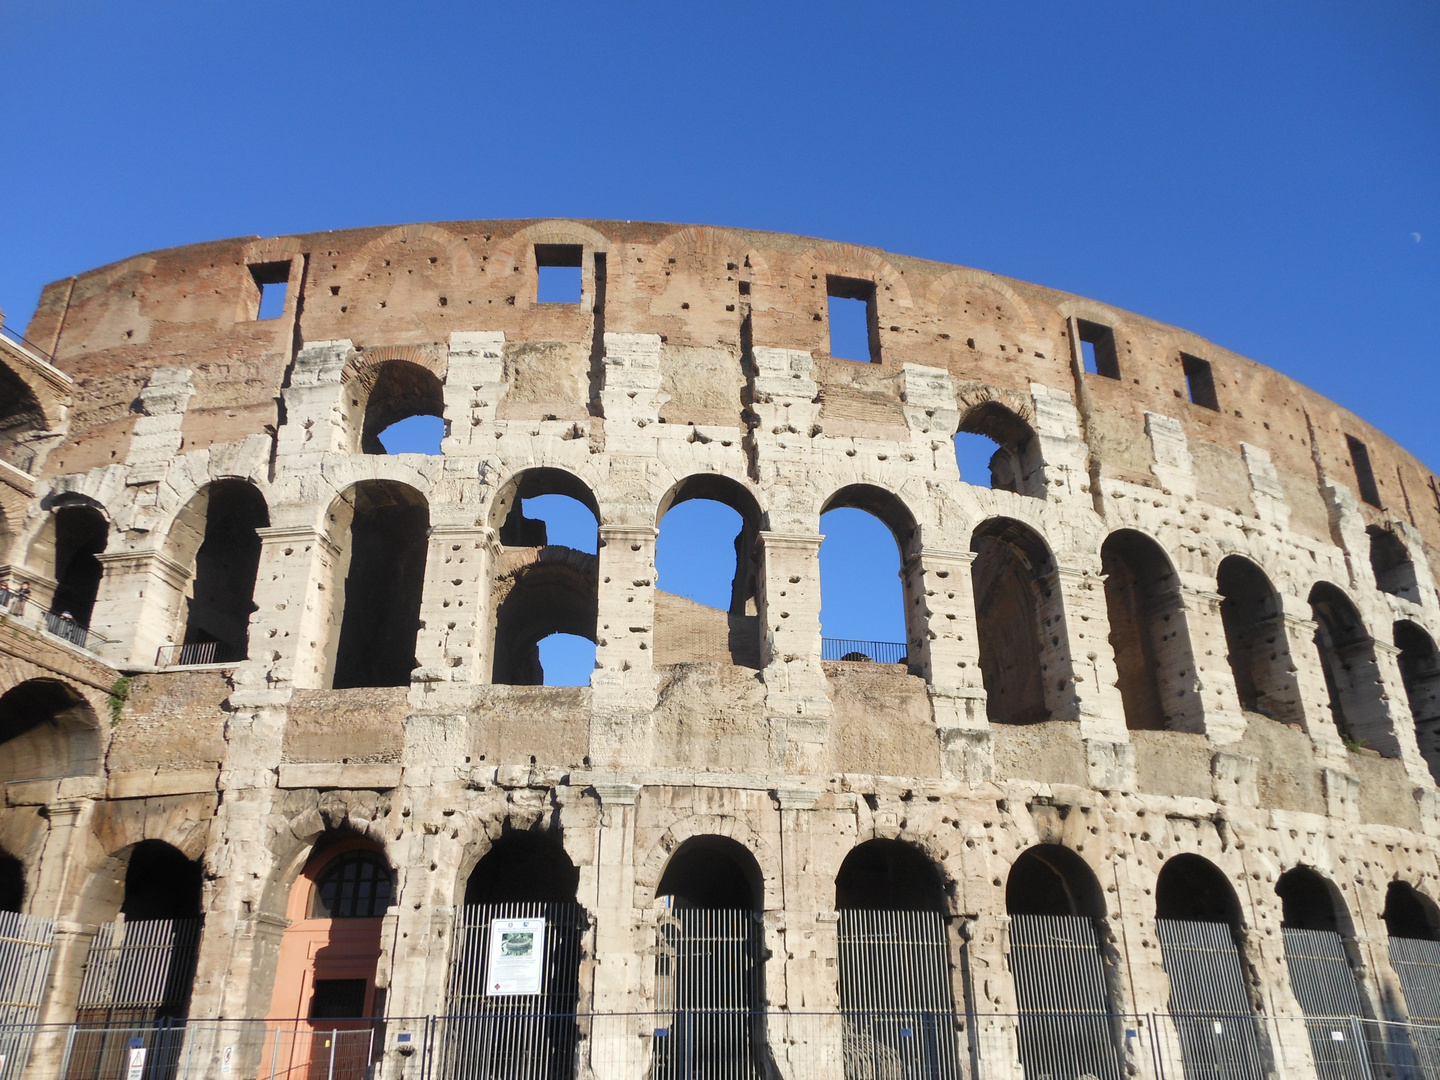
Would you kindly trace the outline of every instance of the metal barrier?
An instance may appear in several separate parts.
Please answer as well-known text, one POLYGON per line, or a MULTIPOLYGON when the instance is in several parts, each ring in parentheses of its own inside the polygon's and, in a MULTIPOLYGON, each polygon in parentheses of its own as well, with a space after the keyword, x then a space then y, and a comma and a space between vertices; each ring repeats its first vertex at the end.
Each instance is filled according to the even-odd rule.
POLYGON ((163 646, 157 652, 156 667, 183 667, 218 663, 223 664, 244 662, 248 657, 247 643, 209 641, 163 646))
POLYGON ((14 344, 19 346, 45 362, 53 365, 53 356, 4 323, 0 321, 0 336, 7 338, 14 344))
POLYGON ((43 631, 88 651, 96 651, 108 640, 71 618, 65 618, 60 614, 44 611, 35 601, 7 588, 0 588, 0 614, 29 627, 43 631))
POLYGON ((822 641, 822 661, 852 661, 902 664, 907 662, 908 647, 905 643, 833 638, 824 637, 822 641))

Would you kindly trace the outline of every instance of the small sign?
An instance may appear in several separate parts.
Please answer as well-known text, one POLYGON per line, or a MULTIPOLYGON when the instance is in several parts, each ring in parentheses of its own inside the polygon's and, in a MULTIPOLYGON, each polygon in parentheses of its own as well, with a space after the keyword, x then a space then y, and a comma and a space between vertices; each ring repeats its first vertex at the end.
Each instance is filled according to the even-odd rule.
POLYGON ((127 1080, 142 1080, 147 1051, 143 1046, 135 1047, 133 1043, 140 1040, 132 1040, 132 1044, 128 1051, 128 1057, 127 1080))
POLYGON ((543 973, 546 927, 544 918, 492 919, 490 930, 486 992, 488 996, 535 995, 543 993, 543 973))
POLYGON ((229 1076, 232 1072, 233 1068, 234 1050, 234 1046, 226 1046, 222 1048, 221 1069, 222 1075, 229 1076))
POLYGON ((1223 1034, 1223 1024, 1219 1021, 1212 1022, 1214 1034, 1219 1035, 1223 1034))
POLYGON ((409 1044, 412 1040, 412 1035, 408 1032, 402 1032, 397 1034, 397 1043, 402 1044, 409 1044))
POLYGON ((1339 1042, 1344 1042, 1345 1040, 1344 1034, 1340 1031, 1336 1031, 1332 1030, 1331 1036, 1332 1041, 1339 1042))

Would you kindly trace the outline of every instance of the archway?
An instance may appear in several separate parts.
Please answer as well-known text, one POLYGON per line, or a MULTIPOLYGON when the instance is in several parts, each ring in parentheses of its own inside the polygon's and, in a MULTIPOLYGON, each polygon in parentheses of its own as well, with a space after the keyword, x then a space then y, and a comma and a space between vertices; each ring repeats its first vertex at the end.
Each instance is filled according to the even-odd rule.
POLYGON ((873 1077, 882 1063, 893 1063, 907 1075, 959 1076, 953 1033, 954 1005, 944 886, 936 866, 918 848, 897 839, 873 839, 853 848, 842 863, 835 882, 838 913, 839 995, 847 1048, 847 1078, 873 1077))
POLYGON ((1440 654, 1429 634, 1413 622, 1402 620, 1393 625, 1394 643, 1399 650, 1398 665, 1416 729, 1417 744, 1434 777, 1440 781, 1440 654))
MULTIPOLYGON (((1382 917, 1387 929, 1390 963, 1399 980, 1410 1020, 1431 1025, 1440 1023, 1440 988, 1435 975, 1440 966, 1440 911, 1435 903, 1406 882, 1393 880, 1388 887, 1382 917)), ((1426 1033, 1427 1050, 1434 1051, 1434 1040, 1426 1033)))
POLYGON ((1406 545, 1393 530, 1370 525, 1366 530, 1370 542, 1369 557, 1376 584, 1380 590, 1417 603, 1422 602, 1413 561, 1406 545))
POLYGON ((970 548, 977 554, 972 566, 980 666, 987 697, 987 714, 992 723, 1029 724, 1042 722, 1063 713, 1061 684, 1068 689, 1073 685, 1069 663, 1057 643, 1065 639, 1054 630, 1064 624, 1053 561, 1043 540, 1030 528, 1012 519, 988 519, 973 533, 970 548))
POLYGON ((0 460, 24 472, 31 472, 34 468, 36 456, 35 440, 46 433, 47 424, 43 408, 28 384, 7 365, 0 363, 0 460))
POLYGON ((97 556, 105 551, 108 541, 108 522, 98 509, 87 505, 64 505, 55 511, 53 518, 53 574, 57 583, 49 609, 51 614, 61 619, 70 618, 80 627, 89 627, 102 573, 102 566, 97 556))
POLYGON ((447 432, 444 416, 444 384, 434 373, 417 364, 400 360, 389 360, 367 369, 352 379, 347 388, 351 394, 352 408, 359 407, 360 399, 354 395, 363 393, 364 417, 361 427, 360 449, 364 454, 388 454, 410 452, 439 454, 441 441, 447 432))
POLYGON ((683 479, 662 499, 657 520, 655 619, 655 661, 657 665, 695 661, 725 662, 755 668, 760 667, 760 627, 757 604, 757 544, 762 515, 753 495, 735 480, 713 474, 701 474, 683 479))
POLYGON ((427 500, 415 489, 393 481, 364 481, 354 486, 341 501, 351 517, 345 532, 344 555, 337 569, 343 577, 343 608, 331 618, 340 624, 334 651, 332 688, 407 686, 416 664, 415 652, 428 543, 429 516, 427 500))
POLYGON ((55 680, 33 679, 19 684, 0 696, 0 783, 96 774, 100 767, 100 725, 89 703, 70 686, 55 680))
POLYGON ((1031 426, 1016 413, 994 400, 976 406, 966 413, 954 438, 956 454, 962 480, 967 483, 1039 498, 1045 496, 1045 484, 1038 440, 1031 426))
POLYGON ((1057 1080, 1076 1080, 1087 1075, 1104 1080, 1120 1080, 1116 1033, 1110 1025, 1114 1011, 1107 967, 1102 955, 1099 923, 1104 914, 1103 895, 1097 876, 1077 853, 1057 844, 1042 844, 1024 851, 1012 866, 1006 883, 1006 910, 1010 917, 1010 955, 1019 1015, 1020 1059, 1027 1075, 1047 1073, 1057 1080))
POLYGON ((1338 889, 1313 869, 1299 865, 1281 875, 1274 888, 1282 903, 1282 935, 1291 988, 1306 1017, 1318 1018, 1306 1022, 1314 1059, 1339 1070, 1338 1075, 1367 1075, 1366 1050, 1355 1045, 1352 1031, 1326 1018, 1367 1016, 1352 964, 1353 926, 1338 889))
POLYGON ((1349 743, 1358 743, 1389 757, 1399 757, 1399 746, 1393 732, 1376 661, 1374 643, 1367 632, 1353 603, 1335 586, 1322 581, 1312 588, 1309 600, 1316 623, 1315 642, 1324 672, 1331 714, 1342 737, 1349 743))
POLYGON ((574 1018, 579 1004, 582 951, 589 920, 575 898, 580 874, 565 851, 557 833, 533 829, 503 833, 479 861, 467 879, 464 902, 457 910, 450 970, 448 1009, 453 1018, 446 1053, 454 1055, 444 1074, 478 1076, 536 1075, 556 1080, 573 1076, 578 1035, 574 1018), (514 964, 517 971, 502 972, 501 964, 514 964), (533 963, 517 962, 516 957, 533 957, 533 963))
POLYGON ((754 1077, 764 1075, 764 1028, 757 1018, 764 1004, 763 964, 764 950, 759 911, 764 893, 759 867, 751 853, 729 837, 708 835, 689 838, 671 855, 655 891, 664 906, 658 928, 657 971, 657 1010, 662 1013, 665 1035, 656 1037, 656 1073, 676 1080, 685 1075, 754 1077))
POLYGON ((1187 1075, 1232 1077, 1236 1080, 1262 1080, 1268 1070, 1247 984, 1247 968, 1238 949, 1241 929, 1239 905, 1234 889, 1215 865, 1199 855, 1186 853, 1172 857, 1163 866, 1156 884, 1156 917, 1163 964, 1169 979, 1169 1013, 1179 1036, 1187 1075))
POLYGON ((1303 722, 1297 683, 1293 672, 1280 597, 1259 567, 1243 557, 1230 555, 1221 562, 1217 575, 1217 588, 1222 597, 1221 612, 1226 638, 1228 656, 1241 708, 1286 723, 1303 722))
POLYGON ((912 513, 894 494, 872 485, 852 485, 834 493, 821 509, 820 528, 825 537, 819 552, 821 579, 822 659, 833 660, 909 663, 909 644, 925 632, 919 606, 913 602, 915 585, 904 575, 907 561, 918 552, 918 530, 912 513))
POLYGON ((1195 687, 1194 665, 1178 578, 1166 554, 1153 539, 1133 530, 1120 530, 1108 537, 1101 550, 1110 636, 1127 727, 1133 730, 1203 730, 1203 717, 1195 687))
POLYGON ((261 548, 258 530, 269 525, 268 507, 255 485, 243 480, 227 479, 209 484, 177 518, 169 546, 172 558, 184 565, 193 561, 192 583, 183 618, 184 628, 180 647, 169 649, 169 663, 177 665, 239 662, 247 658, 249 618, 256 609, 253 599, 261 548))

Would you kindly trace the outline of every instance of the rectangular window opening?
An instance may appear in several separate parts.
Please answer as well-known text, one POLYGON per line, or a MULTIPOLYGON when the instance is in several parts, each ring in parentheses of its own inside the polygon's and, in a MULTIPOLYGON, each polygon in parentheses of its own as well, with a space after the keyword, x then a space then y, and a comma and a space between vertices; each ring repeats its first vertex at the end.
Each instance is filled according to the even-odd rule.
POLYGON ((314 981, 310 1012, 310 1019, 346 1019, 363 1017, 365 1013, 365 1000, 368 982, 365 978, 357 979, 318 979, 314 981))
POLYGON ((1119 380, 1121 375, 1115 338, 1111 327, 1081 319, 1076 319, 1077 331, 1081 346, 1084 371, 1104 377, 1119 380))
POLYGON ((827 276, 828 317, 830 336, 830 356, 837 358, 872 363, 880 363, 880 355, 875 283, 866 280, 827 276))
POLYGON ((583 249, 581 245, 554 244, 537 244, 534 248, 538 275, 537 292, 537 303, 580 304, 582 293, 582 271, 583 249))
POLYGON ((1347 434, 1346 439, 1361 498, 1365 503, 1378 508, 1383 506, 1366 444, 1347 434))
POLYGON ((1183 353, 1181 358, 1190 401, 1195 404, 1216 411, 1220 408, 1216 391, 1211 362, 1183 353))
POLYGON ((258 264, 250 266, 251 274, 259 293, 259 297, 255 319, 260 320, 270 320, 280 318, 284 314, 291 266, 289 261, 258 264))

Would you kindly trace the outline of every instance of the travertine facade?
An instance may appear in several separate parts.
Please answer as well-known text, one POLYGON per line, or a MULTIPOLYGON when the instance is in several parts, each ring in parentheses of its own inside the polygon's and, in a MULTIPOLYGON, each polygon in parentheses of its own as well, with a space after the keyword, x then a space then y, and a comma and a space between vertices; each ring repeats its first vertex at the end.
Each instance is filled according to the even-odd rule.
MULTIPOLYGON (((655 1009, 656 887, 672 854, 690 837, 729 836, 750 852, 763 886, 766 1009, 821 1012, 837 1007, 835 879, 849 851, 874 837, 905 841, 939 868, 949 919, 956 999, 978 1014, 1014 1012, 1005 885, 1014 860, 1039 843, 1071 848, 1100 882, 1116 1011, 1164 1012, 1169 991, 1155 936, 1157 874, 1172 855, 1199 854, 1219 868, 1237 893, 1254 1006, 1271 1015, 1299 1014, 1281 949, 1279 875, 1306 865, 1338 889, 1367 1011, 1405 1016, 1381 918, 1392 881, 1440 899, 1436 721, 1440 489, 1432 472, 1363 421, 1285 377, 1187 332, 1052 289, 846 244, 717 228, 611 222, 493 220, 230 240, 141 255, 46 287, 23 346, 0 340, 16 407, 0 427, 0 583, 29 584, 31 613, 60 607, 67 559, 99 527, 90 650, 60 640, 22 613, 0 626, 0 689, 60 683, 64 693, 6 711, 0 845, 24 867, 24 911, 58 920, 59 938, 43 1018, 71 1020, 91 934, 116 916, 129 851, 157 839, 204 866, 203 927, 191 1017, 266 1016, 293 885, 321 838, 348 833, 373 840, 396 873, 376 977, 395 1018, 445 1012, 451 922, 472 870, 502 832, 540 830, 564 843, 588 918, 580 1008, 605 1013, 655 1009), (868 509, 889 525, 901 549, 908 639, 906 665, 823 661, 819 609, 820 514, 836 505, 868 509), (730 614, 656 593, 655 540, 671 505, 696 496, 729 502, 746 520, 730 614), (249 639, 231 663, 175 664, 200 606, 208 510, 221 504, 259 548, 252 600, 220 647, 249 639), (516 511, 521 499, 548 492, 577 496, 597 513, 598 556, 542 545, 516 511), (589 688, 531 686, 534 642, 556 629, 594 637, 597 660, 589 688), (873 363, 829 356, 826 294, 868 298, 873 363), (390 421, 444 409, 441 455, 367 453, 390 421), (419 624, 408 673, 379 687, 399 623, 355 628, 363 573, 383 610, 419 624), (994 482, 959 476, 952 438, 961 429, 995 438, 994 482), (537 303, 537 262, 582 267, 579 303, 537 303), (256 319, 261 286, 286 284, 281 317, 256 319), (424 541, 398 562, 377 534, 424 541)), ((1303 1049, 1280 1071, 1304 1076, 1303 1049)))

